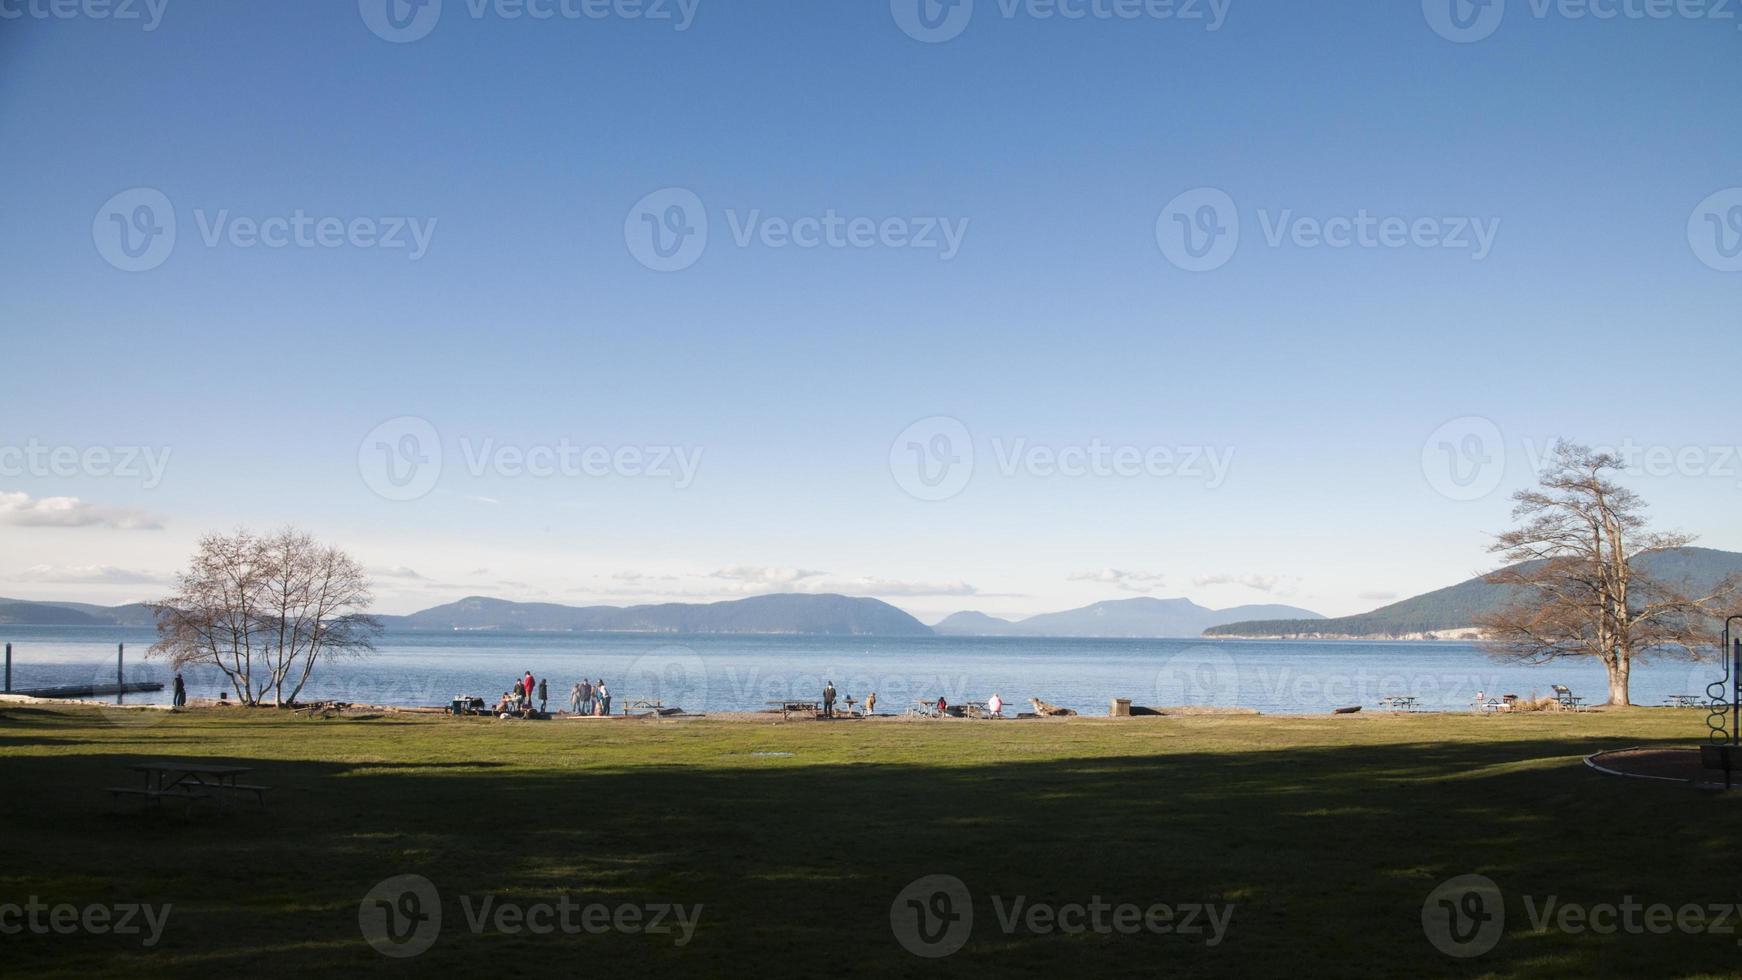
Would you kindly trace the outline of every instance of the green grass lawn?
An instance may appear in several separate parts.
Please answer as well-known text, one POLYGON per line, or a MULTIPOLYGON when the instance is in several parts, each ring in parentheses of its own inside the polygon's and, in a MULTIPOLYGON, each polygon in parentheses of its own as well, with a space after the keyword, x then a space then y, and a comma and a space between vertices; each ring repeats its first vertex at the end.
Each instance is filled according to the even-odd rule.
POLYGON ((450 968, 493 974, 872 976, 996 971, 1061 976, 1722 976, 1742 974, 1742 935, 1535 931, 1525 902, 1716 904, 1740 901, 1737 798, 1588 772, 1579 758, 1603 747, 1696 743, 1705 728, 1697 710, 1498 717, 1200 718, 988 723, 506 722, 411 716, 318 720, 267 710, 193 711, 148 724, 115 724, 113 711, 9 707, 0 712, 0 903, 172 904, 160 942, 147 950, 136 935, 0 935, 7 974, 311 975, 329 969, 420 975, 450 968), (140 809, 111 803, 103 787, 133 783, 129 763, 178 756, 251 765, 274 789, 267 807, 140 809), (537 935, 471 930, 466 914, 487 899, 528 906, 567 897, 577 904, 702 906, 693 938, 624 932, 537 935), (1006 932, 998 914, 1020 895, 1028 904, 1233 905, 1225 937, 1213 946, 1206 935, 1006 932), (1505 933, 1490 953, 1463 961, 1436 951, 1422 929, 1423 900, 1446 878, 1485 874, 1504 892, 1505 933), (390 960, 363 941, 358 908, 378 881, 418 873, 439 889, 443 928, 421 956, 390 960), (890 907, 911 881, 951 874, 972 894, 973 927, 959 952, 922 960, 895 940, 890 907))

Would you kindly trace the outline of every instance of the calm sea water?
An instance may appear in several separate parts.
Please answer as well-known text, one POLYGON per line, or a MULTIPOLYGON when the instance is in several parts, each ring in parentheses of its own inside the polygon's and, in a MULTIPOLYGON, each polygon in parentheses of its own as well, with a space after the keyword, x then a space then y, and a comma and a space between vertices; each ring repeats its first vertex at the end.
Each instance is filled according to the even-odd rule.
MULTIPOLYGON (((617 707, 644 699, 696 712, 760 710, 772 699, 818 697, 825 679, 856 700, 875 690, 879 713, 902 712, 913 700, 984 701, 996 692, 1015 709, 1035 697, 1089 714, 1105 714, 1111 697, 1131 698, 1135 704, 1246 707, 1269 713, 1319 713, 1350 704, 1373 709, 1388 695, 1413 695, 1427 708, 1466 709, 1478 692, 1546 695, 1557 682, 1600 704, 1606 687, 1600 665, 1580 661, 1533 667, 1499 662, 1468 644, 985 638, 662 637, 637 634, 504 634, 412 632, 387 634, 369 658, 325 662, 301 696, 393 705, 438 705, 460 694, 496 699, 524 670, 549 680, 552 705, 565 704, 570 685, 583 676, 606 681, 617 707)), ((0 626, 0 641, 13 644, 13 689, 115 680, 116 644, 124 644, 126 678, 165 682, 163 694, 129 696, 132 701, 168 701, 169 670, 145 656, 154 636, 148 629, 0 626)), ((1715 665, 1663 662, 1634 667, 1633 698, 1636 704, 1657 705, 1669 694, 1702 694, 1720 672, 1715 665)), ((193 697, 214 697, 227 686, 217 672, 189 671, 184 674, 193 697)))

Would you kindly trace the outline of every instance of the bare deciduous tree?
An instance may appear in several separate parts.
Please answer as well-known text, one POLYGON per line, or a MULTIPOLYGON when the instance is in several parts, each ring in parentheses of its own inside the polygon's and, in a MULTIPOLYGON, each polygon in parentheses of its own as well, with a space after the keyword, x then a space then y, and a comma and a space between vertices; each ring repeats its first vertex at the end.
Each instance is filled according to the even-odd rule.
POLYGON ((245 531, 204 536, 176 593, 157 604, 159 638, 150 655, 167 658, 173 668, 210 664, 224 673, 241 703, 258 704, 269 697, 275 706, 294 702, 320 662, 330 657, 369 653, 381 626, 365 612, 373 600, 363 568, 341 550, 322 545, 303 532, 287 529, 263 538, 245 531))
POLYGON ((1480 621, 1490 652, 1534 664, 1570 657, 1594 657, 1606 666, 1609 705, 1629 705, 1630 666, 1648 656, 1679 656, 1694 660, 1717 644, 1713 615, 1739 591, 1734 576, 1706 590, 1648 575, 1637 561, 1642 554, 1689 545, 1690 536, 1650 532, 1643 515, 1645 504, 1637 494, 1607 478, 1625 465, 1619 457, 1564 442, 1558 444, 1537 488, 1517 492, 1514 516, 1522 525, 1501 535, 1491 550, 1503 554, 1510 565, 1486 577, 1488 582, 1518 587, 1518 599, 1480 621))

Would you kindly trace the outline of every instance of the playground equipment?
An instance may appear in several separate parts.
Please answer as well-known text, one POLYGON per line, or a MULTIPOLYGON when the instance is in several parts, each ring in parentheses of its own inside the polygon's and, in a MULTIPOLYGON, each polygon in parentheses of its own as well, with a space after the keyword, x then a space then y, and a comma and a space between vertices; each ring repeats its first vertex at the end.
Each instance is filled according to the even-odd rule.
POLYGON ((1734 624, 1742 620, 1742 614, 1726 619, 1723 635, 1724 676, 1707 687, 1710 702, 1707 722, 1709 730, 1708 743, 1702 747, 1702 763, 1705 768, 1724 770, 1726 789, 1730 788, 1735 764, 1742 759, 1742 637, 1732 637, 1734 624))

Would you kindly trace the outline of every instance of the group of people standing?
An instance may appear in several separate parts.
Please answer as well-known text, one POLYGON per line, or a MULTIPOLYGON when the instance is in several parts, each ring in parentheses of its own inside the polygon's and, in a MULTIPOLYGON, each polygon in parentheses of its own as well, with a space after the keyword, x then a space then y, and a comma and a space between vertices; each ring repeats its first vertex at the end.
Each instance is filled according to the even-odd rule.
POLYGON ((611 695, 603 680, 599 679, 596 683, 590 683, 584 679, 573 685, 570 694, 570 710, 571 714, 605 716, 610 714, 611 706, 611 695))
MULTIPOLYGON (((547 713, 548 697, 548 679, 536 679, 529 670, 512 683, 511 689, 503 693, 501 700, 495 708, 498 715, 518 715, 524 717, 547 713)), ((611 695, 602 679, 592 683, 583 679, 572 686, 569 701, 570 713, 581 715, 610 715, 611 695)))

